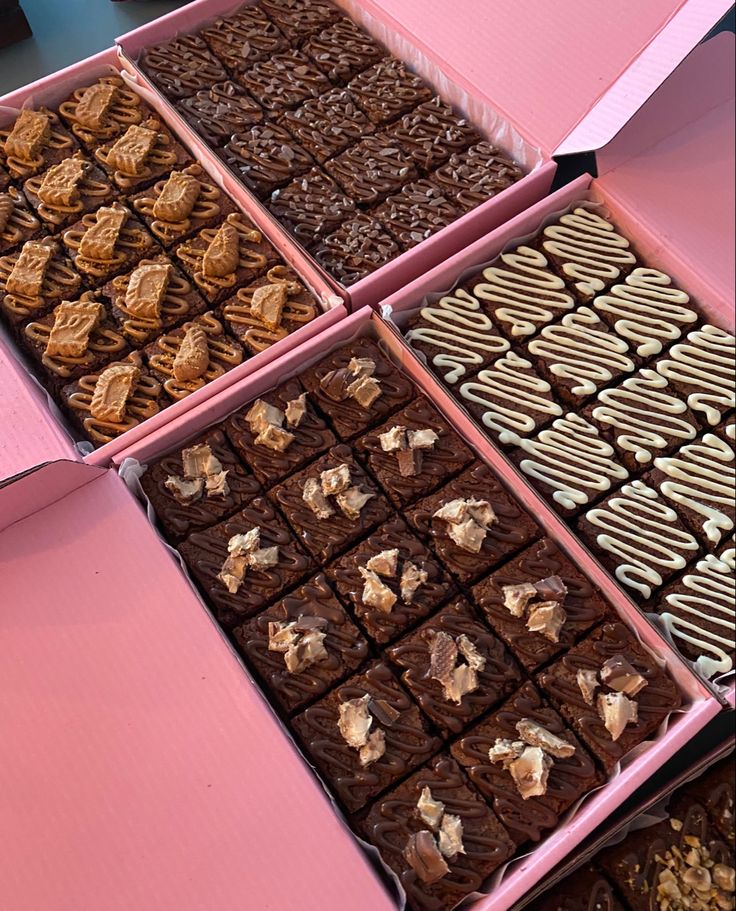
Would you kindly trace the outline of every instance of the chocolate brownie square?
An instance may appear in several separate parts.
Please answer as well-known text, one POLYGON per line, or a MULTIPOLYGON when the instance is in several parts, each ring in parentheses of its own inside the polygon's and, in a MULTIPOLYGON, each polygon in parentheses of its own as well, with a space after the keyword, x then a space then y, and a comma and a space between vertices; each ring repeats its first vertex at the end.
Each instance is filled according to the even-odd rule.
POLYGON ((43 235, 44 231, 41 221, 31 209, 22 192, 13 186, 9 186, 0 196, 0 254, 10 252, 27 241, 43 235))
POLYGON ((318 574, 299 588, 232 632, 236 647, 263 682, 266 691, 286 713, 293 714, 324 694, 335 684, 357 670, 368 656, 368 644, 339 603, 322 574, 318 574))
POLYGON ((527 904, 527 911, 590 911, 594 909, 604 911, 626 911, 607 879, 591 865, 586 865, 552 886, 547 893, 527 904))
POLYGON ((387 643, 430 614, 441 604, 456 593, 455 585, 426 546, 413 535, 401 518, 393 517, 380 526, 356 547, 326 567, 325 573, 344 603, 348 606, 370 638, 380 645, 387 643), (379 577, 377 582, 370 572, 379 577))
POLYGON ((276 123, 269 121, 233 135, 220 152, 220 156, 246 187, 260 199, 265 200, 277 189, 310 170, 314 165, 314 161, 309 153, 296 142, 290 132, 276 123))
POLYGON ((372 212, 376 218, 389 229, 406 251, 426 240, 456 220, 462 213, 453 200, 449 198, 429 179, 421 179, 406 185, 397 194, 390 196, 372 212))
POLYGON ((387 54, 386 49, 373 39, 356 24, 347 18, 340 18, 333 24, 308 39, 303 48, 304 52, 329 79, 335 85, 344 84, 361 72, 384 58, 387 54))
POLYGON ((444 193, 455 201, 465 212, 469 212, 521 179, 525 174, 513 159, 501 150, 487 142, 482 142, 463 152, 454 154, 447 163, 433 173, 433 179, 444 193))
POLYGON ((403 690, 386 664, 377 661, 359 675, 352 677, 292 720, 292 725, 308 757, 348 811, 358 811, 370 800, 430 758, 441 746, 439 739, 429 733, 427 722, 413 701, 403 690), (366 723, 363 716, 367 716, 370 727, 364 738, 353 727, 366 723), (362 739, 367 742, 361 746, 354 746, 347 737, 357 744, 362 739), (369 741, 370 736, 378 742, 377 747, 369 741))
POLYGON ((366 208, 373 207, 401 189, 408 182, 418 177, 414 164, 398 144, 384 135, 378 134, 367 137, 324 165, 325 169, 337 182, 347 195, 359 205, 366 208))
POLYGON ((354 447, 395 506, 401 508, 430 493, 458 473, 473 460, 473 454, 442 416, 426 398, 420 396, 395 414, 386 422, 357 440, 354 447))
POLYGON ((371 216, 361 213, 345 222, 338 229, 327 236, 313 251, 314 258, 331 276, 339 281, 343 286, 348 287, 370 275, 400 255, 402 250, 394 238, 381 223, 371 216))
POLYGON ((214 429, 183 447, 150 464, 141 478, 141 485, 168 539, 176 544, 193 532, 209 527, 240 510, 254 498, 262 494, 260 485, 243 467, 229 446, 222 430, 214 429))
POLYGON ((319 168, 313 169, 290 183, 284 189, 274 191, 269 207, 273 215, 292 233, 305 249, 309 250, 319 243, 319 238, 335 230, 356 212, 356 204, 350 197, 345 195, 336 182, 319 168))
POLYGON ((417 533, 428 542, 445 567, 453 573, 462 584, 470 583, 540 536, 540 529, 533 520, 506 492, 489 467, 483 463, 476 462, 435 493, 425 498, 405 513, 406 520, 417 533))
POLYGON ((439 96, 435 97, 418 105, 414 110, 404 116, 387 130, 387 135, 399 142, 403 149, 408 152, 420 172, 428 174, 447 162, 452 156, 482 141, 482 137, 468 120, 459 116, 450 105, 446 104, 439 96))
POLYGON ((307 551, 321 562, 329 561, 388 518, 391 511, 389 503, 377 489, 373 481, 355 459, 349 446, 342 444, 332 448, 311 465, 290 477, 268 493, 282 511, 307 551))
POLYGON ((358 107, 349 92, 340 88, 333 88, 328 92, 305 103, 295 110, 287 111, 280 116, 279 123, 289 131, 299 145, 315 158, 319 164, 323 164, 372 132, 374 127, 358 107))
POLYGON ((519 686, 523 678, 516 663, 501 641, 482 623, 477 619, 470 606, 463 598, 458 598, 385 651, 389 659, 400 671, 402 681, 422 709, 446 737, 458 735, 472 722, 519 686))
POLYGON ((260 105, 232 80, 214 84, 214 85, 178 102, 177 108, 185 119, 205 140, 211 146, 216 147, 224 145, 234 135, 244 133, 263 120, 263 112, 260 105))
POLYGON ((545 700, 534 684, 527 682, 488 717, 467 731, 451 748, 452 757, 463 767, 471 782, 485 798, 517 847, 530 842, 538 842, 547 831, 556 827, 561 817, 575 802, 603 781, 591 756, 560 716, 545 700), (501 754, 502 747, 509 743, 520 746, 503 758, 493 756, 494 747, 501 754), (534 765, 541 758, 541 767, 534 765))
POLYGON ((216 525, 193 533, 177 546, 198 583, 218 622, 224 629, 231 630, 277 599, 315 569, 313 561, 305 554, 272 504, 264 497, 256 497, 236 514, 216 525), (238 544, 237 536, 253 535, 253 529, 257 529, 257 540, 253 545, 255 555, 252 559, 234 549, 235 557, 230 557, 230 548, 238 544), (276 552, 261 553, 277 547, 276 552))
POLYGON ((228 16, 220 17, 199 32, 199 36, 205 41, 212 51, 230 71, 236 73, 246 69, 257 62, 268 59, 274 54, 286 50, 289 44, 286 38, 276 25, 257 7, 242 7, 235 13, 228 16))
POLYGON ((550 538, 543 538, 473 587, 473 597, 491 627, 504 641, 527 672, 531 673, 572 645, 586 632, 605 617, 608 608, 600 593, 550 538), (519 606, 513 591, 506 591, 523 585, 540 586, 540 591, 529 592, 528 603, 519 606), (560 604, 561 611, 535 613, 535 605, 551 602, 560 604))
POLYGON ((275 23, 290 42, 300 44, 311 35, 324 29, 341 17, 342 13, 339 8, 326 0, 261 0, 261 5, 271 20, 275 23))
POLYGON ((434 96, 431 88, 417 75, 409 71, 403 62, 395 58, 390 57, 365 70, 348 83, 348 88, 360 107, 374 124, 380 125, 392 122, 422 103, 430 100, 434 96))
POLYGON ((555 663, 539 674, 538 681, 543 690, 565 719, 609 774, 630 750, 654 735, 667 716, 681 706, 681 696, 674 682, 622 623, 616 621, 599 627, 555 663))
POLYGON ((79 148, 73 135, 64 126, 56 113, 44 107, 37 109, 23 108, 11 122, 6 121, 0 130, 0 164, 9 172, 11 179, 19 182, 43 171, 70 156, 79 148))
POLYGON ((87 148, 92 150, 100 144, 124 132, 130 124, 140 123, 152 115, 152 111, 139 95, 128 86, 119 74, 109 74, 100 77, 97 81, 89 85, 75 88, 71 95, 59 105, 58 112, 61 118, 77 139, 87 148))
POLYGON ((191 95, 214 84, 227 79, 228 75, 220 60, 213 54, 204 40, 196 35, 182 35, 166 43, 144 49, 139 58, 138 64, 162 92, 165 96, 174 101, 191 95))
POLYGON ((302 383, 322 411, 328 416, 339 438, 346 440, 356 436, 383 420, 409 402, 416 395, 413 383, 382 352, 376 342, 363 336, 335 350, 315 366, 307 369, 299 376, 302 383))
POLYGON ((95 149, 94 158, 105 170, 116 187, 123 193, 130 194, 150 185, 176 168, 180 169, 192 163, 189 152, 177 141, 172 133, 156 118, 152 117, 140 124, 132 124, 122 135, 95 149))
POLYGON ((337 440, 325 421, 315 408, 309 394, 305 392, 298 378, 292 378, 249 404, 228 418, 223 427, 233 447, 264 487, 268 488, 297 471, 335 445, 337 440), (284 430, 291 438, 270 430, 269 426, 284 430), (270 414, 270 409, 278 409, 279 413, 270 414), (303 414, 299 406, 302 401, 304 406, 303 414))
POLYGON ((73 156, 26 180, 23 187, 26 198, 48 232, 55 233, 70 225, 84 214, 110 202, 118 194, 103 171, 84 158, 79 151, 73 156))
POLYGON ((260 61, 246 71, 237 74, 236 79, 253 97, 263 109, 273 115, 288 109, 297 107, 308 99, 317 97, 331 88, 330 82, 306 55, 297 50, 290 49, 270 56, 267 60, 260 61))

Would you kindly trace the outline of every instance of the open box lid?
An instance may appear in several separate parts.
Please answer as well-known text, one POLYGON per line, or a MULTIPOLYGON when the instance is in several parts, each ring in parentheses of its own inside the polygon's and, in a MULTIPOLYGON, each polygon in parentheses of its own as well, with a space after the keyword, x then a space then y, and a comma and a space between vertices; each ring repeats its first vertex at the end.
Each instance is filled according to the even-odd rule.
POLYGON ((0 904, 15 911, 121 911, 154 907, 159 911, 235 911, 299 907, 300 911, 391 911, 395 906, 257 690, 116 473, 76 462, 49 463, 0 488, 1 642, 0 683, 3 731, 0 759, 4 783, 0 800, 0 904))
POLYGON ((615 5, 584 0, 565 0, 564 4, 532 0, 503 4, 474 0, 448 6, 446 0, 362 0, 368 8, 381 9, 432 58, 459 82, 468 84, 548 155, 596 150, 612 138, 683 59, 729 10, 733 0, 619 0, 615 5))

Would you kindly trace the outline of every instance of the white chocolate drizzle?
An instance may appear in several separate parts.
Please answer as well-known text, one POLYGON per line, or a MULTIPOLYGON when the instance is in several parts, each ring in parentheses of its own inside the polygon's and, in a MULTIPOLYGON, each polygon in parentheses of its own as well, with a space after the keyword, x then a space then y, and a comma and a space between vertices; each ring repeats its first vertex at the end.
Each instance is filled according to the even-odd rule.
POLYGON ((700 547, 692 534, 678 527, 678 514, 662 500, 655 490, 640 480, 634 480, 608 499, 604 505, 592 508, 584 518, 601 532, 596 535, 596 546, 620 560, 614 575, 623 584, 635 589, 645 598, 649 598, 653 589, 661 585, 663 580, 660 570, 677 571, 685 567, 689 559, 700 547))
POLYGON ((561 379, 568 379, 574 383, 571 390, 574 395, 583 396, 592 394, 600 387, 612 381, 615 373, 632 372, 635 368, 634 362, 628 355, 628 344, 607 329, 598 316, 589 307, 580 307, 577 311, 565 315, 559 323, 544 328, 538 337, 529 343, 528 349, 531 354, 548 362, 548 368, 553 375, 561 379))
POLYGON ((664 344, 679 339, 682 333, 681 326, 697 321, 697 313, 688 306, 690 298, 684 291, 672 286, 672 279, 667 274, 652 268, 637 268, 625 278, 624 283, 615 285, 607 294, 597 297, 592 304, 596 311, 606 313, 615 318, 614 328, 618 334, 630 341, 637 354, 643 357, 649 357, 661 353, 664 344))
POLYGON ((453 384, 466 374, 480 367, 490 356, 503 353, 509 349, 509 342, 495 334, 495 328, 491 320, 483 311, 478 300, 463 289, 458 289, 454 294, 443 297, 437 302, 420 310, 422 319, 430 325, 413 328, 405 336, 410 345, 415 339, 442 350, 433 356, 431 363, 443 373, 446 383, 453 384))
POLYGON ((550 384, 536 375, 530 362, 513 352, 509 352, 487 369, 482 370, 471 380, 461 385, 459 392, 460 398, 486 409, 481 417, 483 425, 497 433, 501 443, 511 443, 511 434, 530 434, 536 429, 535 418, 518 409, 519 405, 532 412, 537 412, 542 416, 562 416, 563 410, 557 403, 546 397, 551 391, 550 384))
POLYGON ((657 450, 665 450, 672 438, 685 441, 694 439, 698 430, 690 421, 680 416, 688 412, 686 403, 669 393, 667 379, 651 369, 643 369, 638 374, 626 378, 618 387, 601 391, 593 405, 592 415, 595 420, 613 428, 617 445, 624 450, 632 453, 638 464, 645 465, 651 462, 657 450))
POLYGON ((583 299, 588 300, 617 280, 624 269, 636 263, 636 258, 629 249, 629 241, 617 233, 614 226, 608 221, 591 210, 579 207, 570 213, 563 215, 558 222, 545 228, 542 243, 543 251, 561 261, 563 274, 574 282, 574 286, 583 299))
POLYGON ((736 407, 736 340, 733 335, 713 325, 707 324, 689 333, 686 341, 674 345, 670 350, 667 357, 657 364, 657 371, 672 382, 681 384, 683 388, 693 387, 694 391, 688 394, 687 402, 692 411, 703 413, 712 427, 720 422, 723 413, 736 407))
POLYGON ((683 446, 674 456, 655 458, 655 467, 667 477, 660 485, 661 494, 675 503, 695 512, 702 517, 702 531, 710 542, 716 545, 734 529, 734 520, 726 513, 730 506, 732 510, 736 499, 736 473, 734 449, 725 441, 708 432, 701 440, 683 446))
POLYGON ((732 654, 736 637, 736 580, 732 566, 710 554, 696 564, 694 571, 682 577, 680 583, 687 591, 673 591, 664 598, 659 606, 662 622, 675 641, 679 639, 702 652, 694 664, 708 678, 733 671, 732 654), (707 629, 704 624, 709 624, 717 629, 707 629))
POLYGON ((575 306, 575 301, 566 288, 564 280, 550 270, 546 259, 541 252, 522 245, 515 250, 501 255, 500 261, 483 270, 483 280, 474 286, 473 293, 478 299, 492 302, 496 307, 493 312, 497 321, 509 323, 512 337, 521 337, 534 334, 539 326, 551 321, 558 315, 558 311, 569 311, 575 306))
POLYGON ((564 417, 555 420, 551 427, 541 432, 533 439, 522 439, 514 433, 507 434, 507 442, 520 447, 526 457, 521 459, 520 468, 524 473, 552 488, 554 501, 565 509, 572 510, 589 502, 599 494, 610 489, 613 480, 627 480, 628 471, 616 461, 614 450, 599 434, 595 427, 576 414, 570 413, 564 417))

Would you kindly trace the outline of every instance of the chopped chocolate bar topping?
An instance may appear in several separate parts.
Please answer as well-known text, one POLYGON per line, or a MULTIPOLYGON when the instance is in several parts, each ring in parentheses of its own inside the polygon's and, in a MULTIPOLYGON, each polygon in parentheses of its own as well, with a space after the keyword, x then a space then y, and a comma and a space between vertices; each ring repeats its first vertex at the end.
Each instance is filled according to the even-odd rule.
POLYGON ((434 831, 439 830, 444 814, 445 808, 443 803, 435 800, 429 787, 424 787, 420 796, 417 806, 421 820, 434 831))
POLYGON ((630 697, 638 694, 647 684, 646 678, 640 675, 623 655, 615 655, 605 662, 600 672, 600 678, 602 683, 619 693, 623 693, 630 697))
POLYGON ((574 755, 576 747, 560 737, 552 733, 538 723, 529 719, 523 719, 515 725, 521 740, 513 741, 499 737, 489 750, 489 757, 492 763, 501 763, 511 775, 519 793, 524 800, 546 794, 549 775, 554 765, 554 759, 565 759, 574 755))
POLYGON ((404 851, 404 857, 421 880, 429 884, 436 882, 450 871, 445 859, 452 860, 459 854, 467 853, 463 844, 463 825, 459 816, 446 813, 444 803, 435 800, 429 787, 424 787, 417 803, 417 810, 419 817, 433 831, 423 830, 410 836, 404 851))
POLYGON ((568 617, 562 605, 568 593, 567 587, 559 576, 551 576, 533 584, 525 582, 503 587, 504 605, 515 618, 526 618, 526 626, 532 632, 539 633, 552 642, 558 642, 561 630, 568 617))
POLYGON ((288 448, 294 440, 294 435, 283 427, 283 423, 294 401, 288 403, 286 413, 277 407, 267 403, 261 399, 257 399, 246 414, 246 419, 252 432, 255 436, 255 444, 262 445, 275 451, 282 452, 288 448))
POLYGON ((440 850, 433 834, 425 829, 410 836, 404 851, 404 857, 421 881, 427 884, 431 884, 437 882, 445 876, 450 870, 440 850))
POLYGON ((182 450, 182 460, 183 472, 182 477, 171 475, 165 480, 165 486, 182 505, 188 505, 201 498, 203 494, 209 497, 226 497, 230 491, 227 482, 228 470, 223 470, 222 465, 208 444, 199 444, 182 450))
POLYGON ((319 384, 328 397, 337 402, 352 398, 365 409, 369 408, 382 393, 380 382, 374 375, 376 368, 375 362, 369 358, 352 358, 347 367, 331 371, 322 378, 319 384))
POLYGON ((383 452, 395 452, 399 466, 400 474, 405 477, 412 477, 420 474, 422 463, 422 450, 433 448, 439 439, 438 435, 430 429, 407 430, 403 425, 396 425, 378 436, 383 452))
POLYGON ((627 725, 638 721, 638 704, 622 693, 607 693, 598 695, 596 704, 598 712, 613 740, 617 741, 623 733, 627 725))
POLYGON ((472 553, 479 553, 490 527, 496 520, 495 512, 488 501, 473 498, 451 500, 434 513, 434 517, 443 520, 447 523, 447 534, 462 549, 472 553))
POLYGON ((595 693, 599 686, 597 671, 592 669, 579 669, 576 676, 577 682, 585 701, 588 705, 592 705, 594 701, 595 693))
POLYGON ((363 492, 359 486, 351 486, 350 468, 347 464, 343 463, 336 467, 322 472, 319 481, 315 478, 308 478, 303 489, 303 499, 319 519, 326 519, 334 514, 334 510, 330 503, 328 497, 334 497, 338 506, 345 516, 353 520, 357 520, 364 505, 376 494, 363 492))
POLYGON ((269 621, 269 651, 283 653, 287 671, 291 674, 299 674, 313 665, 329 659, 324 643, 328 622, 325 618, 304 616, 293 622, 269 621))
POLYGON ((237 594, 243 582, 249 567, 258 570, 278 565, 279 555, 278 545, 266 548, 260 548, 260 537, 261 531, 259 527, 254 527, 247 532, 234 535, 228 540, 228 556, 224 562, 217 579, 222 582, 231 594, 237 594))
POLYGON ((429 676, 438 681, 442 685, 445 700, 460 704, 464 696, 475 691, 478 687, 478 671, 483 671, 487 660, 480 654, 467 636, 463 634, 455 638, 442 631, 432 631, 429 643, 430 655, 429 676), (459 663, 462 656, 464 663, 459 663))
POLYGON ((381 728, 377 728, 371 732, 373 721, 372 709, 373 699, 368 693, 364 697, 352 699, 342 703, 339 708, 339 714, 338 727, 341 735, 348 745, 359 752, 359 759, 362 767, 367 768, 382 757, 386 751, 385 734, 381 728))

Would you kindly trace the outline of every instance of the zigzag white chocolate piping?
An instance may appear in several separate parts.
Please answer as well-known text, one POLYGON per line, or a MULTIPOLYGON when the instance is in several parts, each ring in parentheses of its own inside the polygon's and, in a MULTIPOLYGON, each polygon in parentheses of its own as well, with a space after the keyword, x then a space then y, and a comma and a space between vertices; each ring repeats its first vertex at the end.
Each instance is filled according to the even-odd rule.
POLYGON ((484 281, 474 285, 473 294, 481 300, 487 300, 500 305, 494 312, 495 320, 511 324, 511 334, 516 337, 532 335, 541 324, 548 323, 556 317, 558 310, 566 311, 575 307, 575 300, 566 290, 565 281, 550 270, 546 259, 542 253, 527 246, 521 246, 515 250, 501 255, 499 264, 489 266, 483 272, 484 281))
POLYGON ((614 428, 617 446, 632 453, 637 462, 643 465, 649 463, 653 457, 653 451, 666 449, 668 436, 683 440, 692 440, 697 434, 697 428, 687 420, 678 416, 687 412, 687 404, 665 391, 669 387, 666 378, 650 369, 643 369, 637 374, 627 378, 616 388, 602 391, 595 400, 592 416, 598 421, 614 428))
POLYGON ((542 247, 544 252, 562 260, 564 275, 574 280, 574 286, 585 299, 589 299, 618 279, 624 267, 634 264, 636 259, 629 249, 629 241, 617 233, 614 227, 610 222, 588 209, 578 207, 571 213, 563 215, 556 224, 550 225, 544 229, 542 247))
POLYGON ((638 355, 646 358, 662 352, 663 340, 667 342, 680 338, 682 331, 679 324, 685 325, 697 321, 697 314, 688 306, 690 299, 686 293, 672 286, 672 278, 661 271, 647 268, 637 268, 625 278, 624 283, 615 285, 607 294, 598 297, 591 303, 596 311, 608 313, 617 318, 614 327, 617 333, 628 340, 638 355))
POLYGON ((658 495, 656 491, 638 479, 624 486, 601 507, 595 507, 585 515, 586 521, 602 530, 596 537, 597 546, 622 560, 614 573, 619 581, 641 593, 644 598, 649 598, 653 589, 664 583, 658 567, 675 571, 684 568, 688 561, 687 555, 697 552, 699 544, 690 533, 676 527, 677 515, 658 495))

